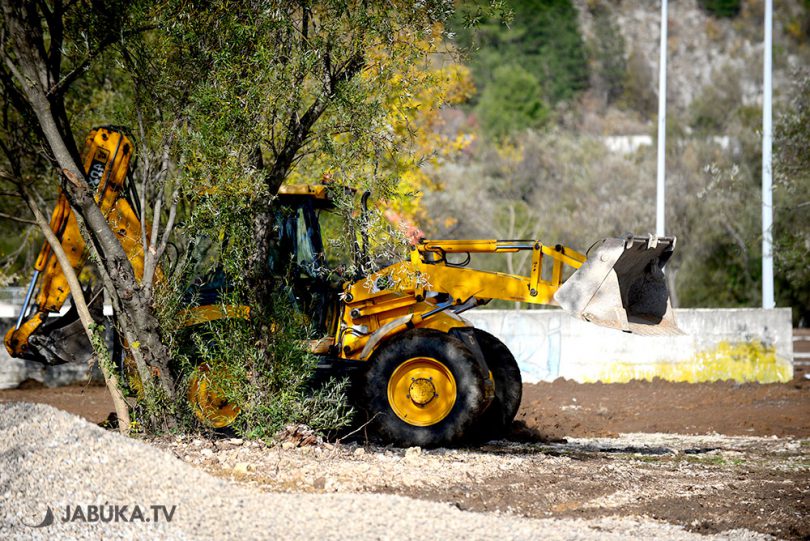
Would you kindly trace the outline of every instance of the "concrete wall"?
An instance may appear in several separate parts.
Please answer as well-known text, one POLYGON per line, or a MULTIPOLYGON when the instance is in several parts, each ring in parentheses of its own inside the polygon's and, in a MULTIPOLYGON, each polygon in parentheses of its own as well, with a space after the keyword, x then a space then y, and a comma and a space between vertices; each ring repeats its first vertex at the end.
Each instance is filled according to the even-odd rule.
POLYGON ((725 380, 771 382, 793 379, 791 309, 781 308, 773 310, 747 309, 684 309, 675 311, 677 323, 685 334, 678 336, 637 336, 599 327, 573 318, 558 310, 473 310, 463 315, 475 325, 499 337, 514 353, 526 382, 549 381, 561 377, 581 382, 624 382, 633 379, 651 379, 655 377, 675 381, 706 381, 725 380))
MULTIPOLYGON (((558 310, 472 310, 463 315, 475 325, 499 337, 515 355, 526 382, 549 381, 561 377, 581 382, 624 382, 633 379, 651 379, 655 377, 676 381, 704 381, 725 380, 770 382, 791 380, 793 373, 792 358, 793 352, 790 308, 771 310, 747 309, 695 309, 675 311, 677 323, 686 334, 679 336, 649 337, 628 334, 579 321, 558 310)), ((10 358, 4 348, 0 348, 0 389, 15 387, 25 379, 33 379, 52 386, 87 380, 90 374, 87 366, 67 365, 46 368, 36 363, 10 358)), ((14 323, 6 320, 3 329, 14 323)))
MULTIPOLYGON (((3 346, 0 350, 0 390, 5 389, 15 388, 25 380, 33 380, 44 384, 49 387, 59 386, 88 381, 91 376, 91 371, 88 366, 68 364, 50 367, 46 367, 42 364, 10 357, 3 346)), ((98 380, 100 376, 93 370, 93 379, 98 380)))

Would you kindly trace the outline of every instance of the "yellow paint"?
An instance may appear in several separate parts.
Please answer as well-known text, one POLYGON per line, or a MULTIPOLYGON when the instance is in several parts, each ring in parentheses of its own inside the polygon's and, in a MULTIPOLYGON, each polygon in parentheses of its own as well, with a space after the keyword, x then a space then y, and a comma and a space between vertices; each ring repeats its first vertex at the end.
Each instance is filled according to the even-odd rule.
POLYGON ((469 324, 456 316, 440 312, 424 317, 437 309, 437 300, 427 297, 429 292, 448 293, 453 304, 460 305, 472 299, 485 302, 491 299, 513 300, 536 304, 552 304, 554 294, 562 283, 563 264, 578 270, 587 256, 567 247, 556 248, 543 245, 539 240, 519 241, 475 240, 424 240, 412 249, 409 259, 394 264, 363 280, 346 284, 339 325, 334 338, 340 358, 366 361, 374 350, 387 339, 413 328, 430 328, 446 332, 457 327, 465 327, 469 324), (533 253, 531 276, 519 276, 448 265, 444 255, 451 253, 509 253, 529 250, 533 253), (543 279, 543 261, 552 265, 551 281, 543 279), (407 316, 412 316, 391 327, 383 328, 388 324, 407 316), (372 348, 366 352, 366 346, 370 343, 372 348))
POLYGON ((389 380, 387 392, 390 407, 398 417, 407 423, 416 426, 430 426, 438 423, 450 413, 456 401, 457 393, 455 380, 449 369, 438 360, 427 357, 415 357, 405 361, 394 371, 389 380))
POLYGON ((726 341, 721 342, 713 348, 698 352, 688 360, 670 361, 663 361, 647 364, 637 364, 621 361, 606 363, 596 378, 584 378, 583 382, 623 383, 633 380, 645 380, 650 381, 654 378, 678 382, 707 382, 729 380, 740 382, 756 382, 763 383, 788 382, 792 380, 793 370, 790 362, 777 356, 774 346, 767 346, 758 340, 746 342, 732 343, 726 341))
POLYGON ((192 404, 194 413, 203 424, 215 428, 222 428, 232 424, 240 412, 240 408, 225 399, 221 383, 232 378, 226 369, 212 370, 206 362, 198 366, 190 380, 187 395, 188 400, 192 404))
POLYGON ((280 196, 304 196, 319 200, 329 200, 329 195, 327 185, 297 184, 285 184, 279 187, 278 194, 280 196))
MULTIPOLYGON (((123 195, 130 161, 134 155, 134 146, 124 133, 105 128, 96 128, 90 132, 85 142, 84 155, 84 170, 92 184, 96 186, 95 199, 112 230, 119 240, 133 267, 137 280, 143 277, 143 250, 140 231, 142 227, 134 211, 123 195)), ((68 282, 56 257, 52 257, 52 249, 47 241, 42 246, 34 266, 41 274, 38 281, 39 291, 34 301, 37 308, 35 316, 30 317, 20 329, 12 329, 5 335, 5 344, 10 354, 15 357, 23 357, 29 349, 29 339, 46 319, 49 312, 59 312, 70 294, 68 282)), ((77 270, 83 267, 89 255, 75 215, 71 209, 66 195, 61 189, 51 217, 50 227, 57 234, 71 267, 77 270)))

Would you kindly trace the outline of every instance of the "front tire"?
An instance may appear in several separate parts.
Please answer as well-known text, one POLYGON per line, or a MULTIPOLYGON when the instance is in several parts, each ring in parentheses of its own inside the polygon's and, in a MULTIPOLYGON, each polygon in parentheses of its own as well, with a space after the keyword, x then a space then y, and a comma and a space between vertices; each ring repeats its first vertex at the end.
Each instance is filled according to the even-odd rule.
POLYGON ((369 415, 372 438, 404 447, 414 446, 431 447, 450 445, 461 440, 487 405, 485 393, 485 376, 471 351, 459 339, 439 331, 428 329, 415 329, 383 345, 371 359, 364 386, 365 404, 369 415))

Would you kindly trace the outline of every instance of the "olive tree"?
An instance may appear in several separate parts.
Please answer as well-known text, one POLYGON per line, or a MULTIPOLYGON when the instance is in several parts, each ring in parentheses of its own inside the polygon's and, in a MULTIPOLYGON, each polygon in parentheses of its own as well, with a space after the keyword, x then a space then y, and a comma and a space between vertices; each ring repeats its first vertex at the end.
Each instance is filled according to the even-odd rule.
MULTIPOLYGON (((155 312, 159 294, 153 282, 176 225, 204 222, 231 229, 230 279, 242 284, 257 320, 272 303, 274 283, 268 279, 266 264, 272 241, 271 220, 274 196, 283 182, 296 174, 311 182, 323 176, 364 190, 372 186, 382 199, 395 193, 402 172, 418 167, 423 156, 410 155, 404 142, 414 134, 420 91, 431 85, 429 62, 442 38, 442 24, 453 7, 447 0, 374 2, 347 0, 259 0, 251 2, 214 1, 201 5, 178 0, 93 3, 85 2, 1 0, 0 67, 5 128, 0 134, 7 181, 18 186, 50 175, 43 164, 56 171, 117 313, 119 328, 146 389, 154 389, 170 406, 179 394, 172 376, 167 334, 155 312), (138 137, 139 161, 134 177, 140 189, 143 211, 141 237, 145 259, 144 281, 138 280, 131 264, 96 203, 84 171, 77 141, 92 124, 127 123, 138 137), (184 200, 193 205, 193 211, 177 207, 184 200)), ((171 405, 164 417, 171 423, 171 405)))

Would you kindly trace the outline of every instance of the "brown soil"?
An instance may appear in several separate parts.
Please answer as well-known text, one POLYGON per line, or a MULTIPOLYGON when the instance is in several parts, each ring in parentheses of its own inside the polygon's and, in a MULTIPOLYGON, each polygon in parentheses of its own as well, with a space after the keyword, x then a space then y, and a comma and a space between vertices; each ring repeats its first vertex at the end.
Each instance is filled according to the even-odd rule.
POLYGON ((789 384, 740 384, 729 382, 695 384, 658 381, 621 384, 580 384, 563 380, 524 386, 524 394, 517 420, 522 421, 541 438, 612 436, 620 433, 651 432, 690 434, 713 434, 752 436, 779 436, 810 437, 810 380, 804 379, 804 373, 797 370, 795 380, 789 384))
MULTIPOLYGON (((752 436, 790 436, 802 438, 810 438, 810 380, 804 378, 804 372, 797 368, 793 382, 788 384, 739 384, 728 382, 694 384, 659 381, 618 384, 579 384, 568 380, 524 385, 522 404, 516 420, 525 424, 516 426, 515 439, 525 441, 553 441, 568 437, 609 437, 623 433, 644 432, 648 433, 713 434, 752 436)), ((105 387, 96 385, 79 385, 48 389, 34 382, 21 388, 0 391, 0 402, 23 401, 46 403, 83 417, 95 423, 103 422, 114 409, 105 387)))
MULTIPOLYGON (((399 487, 382 491, 424 499, 451 502, 463 510, 508 512, 535 518, 556 517, 589 519, 607 517, 646 516, 701 533, 718 533, 742 528, 786 539, 810 539, 810 524, 806 521, 810 510, 810 479, 806 448, 798 444, 791 450, 775 450, 776 442, 761 441, 741 451, 741 442, 718 436, 707 445, 689 440, 690 436, 678 441, 689 448, 676 451, 675 445, 661 446, 637 437, 614 446, 592 446, 579 440, 539 451, 559 459, 551 468, 531 457, 518 469, 502 472, 474 484, 464 482, 429 488, 399 487)), ((509 457, 514 451, 491 445, 481 450, 509 457)))
POLYGON ((101 385, 90 384, 86 385, 75 385, 53 388, 48 388, 37 382, 31 381, 25 381, 18 389, 0 390, 0 403, 21 401, 47 404, 82 417, 94 423, 102 423, 114 411, 114 407, 106 388, 101 385))

